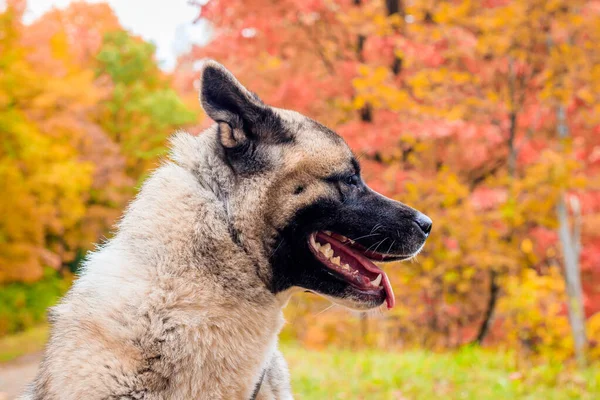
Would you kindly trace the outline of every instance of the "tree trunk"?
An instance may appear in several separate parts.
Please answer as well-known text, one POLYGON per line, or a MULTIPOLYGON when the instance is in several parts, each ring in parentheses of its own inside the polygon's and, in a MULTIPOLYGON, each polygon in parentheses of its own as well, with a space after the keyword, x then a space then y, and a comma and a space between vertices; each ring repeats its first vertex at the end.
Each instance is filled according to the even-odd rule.
POLYGON ((497 273, 494 269, 490 273, 490 277, 489 296, 483 322, 476 337, 475 341, 478 345, 482 345, 484 340, 489 332, 493 318, 494 313, 500 289, 500 287, 497 282, 497 273))
MULTIPOLYGON (((571 205, 574 218, 573 229, 571 227, 567 206, 564 193, 561 193, 557 206, 557 213, 559 224, 558 233, 563 253, 564 269, 564 276, 568 300, 567 301, 569 320, 574 341, 574 349, 577 362, 580 367, 585 366, 586 362, 585 354, 587 341, 585 329, 585 317, 583 305, 583 295, 579 262, 580 250, 580 210, 579 203, 576 199, 571 205)), ((563 106, 559 106, 557 110, 557 115, 558 125, 557 129, 559 138, 563 139, 567 138, 569 134, 566 119, 566 114, 563 106)))
MULTIPOLYGON (((515 142, 517 127, 517 110, 515 98, 516 94, 515 81, 515 76, 513 70, 513 63, 511 59, 509 62, 509 83, 508 81, 509 96, 511 100, 511 109, 509 115, 509 134, 507 143, 508 149, 508 174, 512 181, 516 172, 517 150, 515 142)), ((484 313, 484 318, 474 342, 481 345, 489 332, 500 292, 500 287, 498 283, 498 271, 493 269, 489 272, 490 286, 490 290, 489 297, 486 309, 484 313)), ((511 187, 509 195, 511 199, 514 195, 511 183, 511 187)), ((512 233, 509 233, 509 236, 504 238, 506 241, 510 241, 512 233)))
MULTIPOLYGON (((404 6, 402 0, 385 0, 386 8, 388 16, 391 16, 397 14, 403 18, 405 14, 404 10, 404 6)), ((391 67, 392 72, 396 77, 401 72, 403 64, 402 58, 395 54, 391 67)))

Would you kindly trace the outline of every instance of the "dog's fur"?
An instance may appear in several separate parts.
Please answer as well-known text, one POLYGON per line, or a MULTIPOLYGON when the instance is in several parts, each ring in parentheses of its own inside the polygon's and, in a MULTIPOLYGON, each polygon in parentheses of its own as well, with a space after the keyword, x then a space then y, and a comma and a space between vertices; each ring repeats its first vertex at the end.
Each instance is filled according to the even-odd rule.
POLYGON ((318 229, 337 228, 344 234, 358 234, 380 222, 382 234, 395 238, 387 252, 409 257, 419 251, 426 237, 409 221, 425 217, 410 208, 377 195, 360 182, 360 204, 352 201, 358 190, 333 182, 331 176, 344 176, 350 168, 352 176, 358 176, 358 164, 344 141, 329 129, 297 113, 266 106, 217 62, 206 61, 200 73, 202 105, 216 124, 197 137, 183 132, 174 135, 170 160, 155 171, 128 208, 114 237, 89 256, 81 275, 65 298, 51 311, 52 333, 37 377, 22 398, 45 400, 96 399, 249 399, 261 381, 258 399, 292 399, 286 363, 277 349, 277 336, 283 324, 282 309, 293 292, 301 288, 317 292, 339 303, 359 310, 381 305, 386 295, 360 293, 321 268, 306 247, 306 234, 318 229))

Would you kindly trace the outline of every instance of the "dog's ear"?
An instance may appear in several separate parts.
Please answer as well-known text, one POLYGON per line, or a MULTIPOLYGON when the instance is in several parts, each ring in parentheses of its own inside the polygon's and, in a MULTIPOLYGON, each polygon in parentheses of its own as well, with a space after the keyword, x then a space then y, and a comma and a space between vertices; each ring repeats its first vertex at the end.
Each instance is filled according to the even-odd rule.
POLYGON ((247 89, 222 65, 212 60, 205 60, 200 71, 200 101, 205 111, 211 119, 218 123, 219 129, 219 140, 224 147, 230 149, 247 147, 249 141, 272 140, 279 141, 286 141, 287 134, 280 119, 271 108, 266 105, 255 95, 247 89))

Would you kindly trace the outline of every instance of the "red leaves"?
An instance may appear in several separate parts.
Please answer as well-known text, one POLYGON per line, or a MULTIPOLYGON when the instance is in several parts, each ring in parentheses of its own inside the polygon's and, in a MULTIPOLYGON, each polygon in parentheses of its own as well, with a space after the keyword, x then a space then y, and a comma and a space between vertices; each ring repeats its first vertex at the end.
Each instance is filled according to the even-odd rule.
MULTIPOLYGON (((522 278, 533 270, 545 275, 546 261, 555 266, 562 262, 557 248, 555 200, 565 191, 576 193, 582 205, 583 233, 582 266, 589 271, 599 264, 596 242, 600 198, 591 188, 600 170, 600 122, 597 115, 599 70, 593 67, 600 56, 594 43, 600 38, 597 21, 600 1, 586 2, 581 10, 559 2, 488 0, 481 2, 402 2, 402 12, 390 16, 385 2, 322 1, 312 0, 304 2, 251 0, 241 3, 212 0, 202 12, 215 25, 216 39, 206 47, 195 49, 187 60, 189 66, 197 59, 209 56, 227 64, 249 87, 277 106, 296 109, 337 129, 363 162, 365 178, 374 189, 409 201, 436 217, 438 233, 444 238, 430 241, 423 257, 423 287, 436 293, 441 310, 458 297, 468 305, 460 310, 472 318, 484 303, 470 288, 485 292, 486 283, 480 280, 493 268, 500 276, 522 278), (568 139, 559 140, 557 132, 559 107, 564 108, 568 139), (476 272, 456 275, 466 264, 476 272)), ((547 281, 530 276, 534 288, 547 281)), ((185 73, 188 81, 193 75, 188 69, 185 73)))

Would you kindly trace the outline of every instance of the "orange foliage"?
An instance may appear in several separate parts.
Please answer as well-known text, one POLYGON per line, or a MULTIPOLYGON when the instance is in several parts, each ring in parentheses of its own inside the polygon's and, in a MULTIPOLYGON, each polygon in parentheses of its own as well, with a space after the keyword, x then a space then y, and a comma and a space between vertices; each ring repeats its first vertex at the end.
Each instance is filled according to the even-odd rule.
POLYGON ((582 268, 587 316, 590 353, 598 358, 600 291, 600 85, 600 1, 563 0, 474 1, 470 0, 397 2, 378 0, 243 1, 210 0, 199 13, 212 24, 213 41, 182 56, 173 77, 160 71, 154 59, 154 46, 124 31, 107 4, 75 3, 63 10, 53 10, 28 27, 21 23, 24 1, 10 0, 0 15, 0 187, 0 283, 40 279, 45 267, 73 269, 90 245, 106 233, 139 182, 164 151, 164 139, 177 128, 195 121, 185 102, 194 98, 197 61, 208 56, 221 61, 270 104, 297 110, 336 128, 360 156, 366 180, 377 190, 420 208, 434 219, 433 233, 417 262, 388 266, 399 304, 391 313, 352 317, 319 299, 298 302, 287 309, 291 322, 285 333, 316 347, 328 344, 453 347, 475 340, 488 316, 492 329, 486 343, 506 342, 517 345, 526 354, 546 355, 550 350, 563 359, 571 355, 561 271, 562 257, 557 235, 556 203, 560 196, 578 199, 581 207, 582 268), (566 131, 558 132, 562 114, 566 131))
MULTIPOLYGON (((600 1, 532 0, 475 2, 471 0, 391 2, 376 0, 318 0, 306 2, 253 0, 241 3, 213 0, 201 7, 200 16, 212 22, 214 38, 207 46, 195 48, 180 61, 176 74, 179 89, 191 91, 196 60, 212 56, 232 69, 249 87, 277 106, 299 110, 336 128, 361 157, 367 181, 376 189, 425 211, 434 221, 433 233, 417 263, 389 266, 400 306, 390 314, 361 330, 359 321, 333 309, 314 319, 310 316, 326 307, 317 299, 291 310, 292 325, 287 329, 310 344, 349 340, 338 328, 345 325, 355 336, 376 335, 371 342, 415 343, 433 346, 456 346, 474 339, 489 309, 491 278, 499 288, 499 306, 493 308, 494 329, 488 339, 507 339, 527 336, 549 348, 565 347, 564 356, 570 355, 569 344, 555 342, 565 331, 564 291, 560 283, 561 250, 557 238, 556 201, 563 192, 581 199, 583 221, 598 221, 599 199, 600 98, 600 52, 596 44, 600 38, 600 1), (565 109, 569 138, 558 139, 558 107, 565 109), (541 335, 530 324, 548 317, 555 336, 541 335), (515 291, 521 285, 537 292, 535 301, 515 291)), ((593 223, 583 222, 581 265, 587 282, 600 278, 598 231, 593 223)), ((587 314, 600 309, 600 297, 592 285, 585 285, 587 314)))
MULTIPOLYGON (((148 129, 136 132, 121 126, 120 136, 126 140, 137 135, 147 135, 145 165, 151 164, 164 149, 164 139, 176 128, 193 121, 191 114, 168 87, 168 77, 159 71, 153 58, 153 47, 126 33, 107 4, 76 3, 63 10, 53 10, 27 27, 20 21, 26 3, 14 0, 0 14, 0 129, 2 136, 0 147, 0 189, 3 194, 0 203, 0 282, 25 281, 30 282, 42 278, 45 266, 60 270, 67 267, 74 269, 87 250, 105 235, 131 196, 136 182, 144 172, 143 168, 132 170, 128 168, 128 154, 104 125, 107 105, 111 104, 118 83, 107 70, 108 65, 98 58, 101 51, 112 51, 117 57, 122 49, 108 49, 107 35, 118 31, 126 39, 147 47, 144 62, 153 67, 131 72, 141 75, 131 83, 137 86, 137 97, 130 99, 130 116, 148 129), (176 114, 178 118, 162 115, 155 110, 167 110, 176 114), (135 101, 143 103, 146 107, 134 108, 135 101), (149 81, 158 82, 152 86, 142 84, 149 81)), ((110 67, 113 73, 127 67, 116 61, 110 67)))

